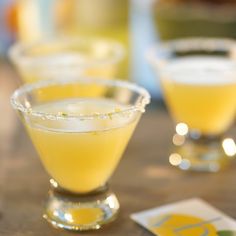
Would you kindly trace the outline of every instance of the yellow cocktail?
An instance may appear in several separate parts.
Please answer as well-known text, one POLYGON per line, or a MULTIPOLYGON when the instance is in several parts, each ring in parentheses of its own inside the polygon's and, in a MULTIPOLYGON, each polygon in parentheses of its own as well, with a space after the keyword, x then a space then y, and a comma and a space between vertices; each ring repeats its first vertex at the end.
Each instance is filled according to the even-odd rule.
POLYGON ((236 76, 229 71, 233 67, 232 60, 228 59, 210 56, 201 57, 197 56, 186 56, 186 57, 174 60, 175 61, 169 63, 161 73, 161 79, 166 101, 173 117, 177 123, 182 122, 186 123, 190 129, 195 130, 206 135, 215 135, 223 133, 233 121, 236 109, 236 76))
POLYGON ((229 146, 223 145, 222 135, 230 126, 233 122, 236 110, 236 68, 235 51, 236 45, 235 41, 218 39, 196 39, 184 39, 167 42, 153 48, 149 52, 148 57, 151 64, 158 74, 160 78, 161 85, 163 89, 163 93, 168 109, 176 123, 176 133, 173 137, 173 142, 175 146, 174 150, 169 159, 171 164, 178 166, 182 169, 191 169, 201 171, 218 171, 230 161, 228 153, 232 156, 232 151, 235 147, 233 141, 229 146))
POLYGON ((85 78, 66 78, 62 79, 45 80, 23 86, 13 94, 11 102, 14 108, 20 113, 29 134, 44 166, 48 173, 53 178, 50 182, 52 186, 46 206, 45 218, 55 226, 71 230, 79 230, 98 229, 102 225, 111 221, 116 216, 119 209, 119 204, 115 195, 107 189, 107 182, 116 168, 140 117, 149 101, 150 97, 146 90, 135 85, 122 81, 85 78), (98 94, 90 91, 103 91, 98 94))
MULTIPOLYGON (((36 122, 32 125, 26 123, 30 135, 34 144, 40 155, 42 161, 49 174, 59 183, 61 187, 70 191, 80 193, 85 193, 90 192, 104 185, 111 175, 116 167, 127 144, 132 134, 138 119, 132 120, 128 117, 112 117, 108 120, 104 119, 97 120, 96 118, 88 121, 70 121, 69 123, 64 121, 58 121, 55 128, 49 121, 36 122)), ((66 119, 67 114, 72 115, 92 115, 99 116, 99 114, 119 112, 129 107, 108 99, 72 99, 61 102, 53 102, 31 108, 35 111, 44 112, 49 112, 52 114, 63 114, 66 119)))

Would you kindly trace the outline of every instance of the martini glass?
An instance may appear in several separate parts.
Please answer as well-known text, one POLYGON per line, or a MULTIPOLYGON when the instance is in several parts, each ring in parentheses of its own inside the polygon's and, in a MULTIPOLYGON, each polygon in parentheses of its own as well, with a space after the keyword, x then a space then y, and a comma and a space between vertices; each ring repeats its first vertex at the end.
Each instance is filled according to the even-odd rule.
POLYGON ((11 60, 17 67, 22 78, 25 83, 31 83, 39 80, 51 78, 56 78, 63 75, 68 76, 99 77, 107 79, 114 79, 119 69, 119 63, 123 60, 125 55, 123 46, 119 43, 115 41, 107 39, 99 38, 66 37, 65 37, 55 37, 30 43, 17 43, 10 48, 9 55, 11 60))
POLYGON ((148 57, 150 63, 160 78, 166 103, 170 113, 176 124, 176 133, 173 137, 173 142, 174 146, 173 151, 169 158, 170 163, 182 169, 189 169, 199 171, 208 171, 215 172, 227 165, 236 153, 236 147, 233 140, 225 137, 225 133, 233 123, 235 117, 236 107, 236 46, 235 41, 224 39, 191 38, 193 39, 181 39, 162 43, 150 49, 148 57))
POLYGON ((51 177, 50 182, 51 186, 44 216, 53 226, 70 230, 84 230, 97 229, 115 218, 119 209, 119 203, 115 195, 109 188, 107 183, 119 162, 124 151, 143 112, 150 99, 148 92, 144 89, 131 83, 114 80, 103 80, 87 78, 61 78, 50 80, 43 80, 36 83, 25 85, 15 91, 11 99, 12 107, 18 111, 33 143, 46 170, 51 177), (98 91, 102 92, 92 94, 91 91, 98 91), (48 92, 52 95, 47 96, 48 92))

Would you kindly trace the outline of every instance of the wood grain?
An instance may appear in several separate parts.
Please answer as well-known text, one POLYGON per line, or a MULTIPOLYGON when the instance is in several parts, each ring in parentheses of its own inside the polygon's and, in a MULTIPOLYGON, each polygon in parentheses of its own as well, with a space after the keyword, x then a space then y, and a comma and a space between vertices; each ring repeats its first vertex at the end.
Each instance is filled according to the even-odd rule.
MULTIPOLYGON (((168 164, 168 159, 169 147, 173 130, 173 125, 166 111, 160 106, 154 103, 148 110, 142 119, 129 145, 119 166, 111 180, 111 184, 112 188, 117 195, 121 204, 121 211, 117 220, 98 231, 83 233, 83 235, 93 236, 98 235, 111 236, 147 236, 151 234, 130 220, 129 215, 132 213, 164 204, 192 197, 201 197, 231 216, 236 218, 236 165, 235 161, 227 170, 216 174, 196 173, 184 172, 176 169, 168 164)), ((2 66, 0 69, 1 118, 0 127, 0 182, 0 236, 54 236, 77 235, 70 232, 54 229, 46 222, 41 217, 43 210, 43 202, 46 197, 48 188, 48 177, 42 167, 31 143, 22 126, 12 111, 9 107, 9 97, 16 84, 14 79, 15 75, 8 67, 2 66)), ((235 129, 231 129, 231 137, 236 135, 235 129)))

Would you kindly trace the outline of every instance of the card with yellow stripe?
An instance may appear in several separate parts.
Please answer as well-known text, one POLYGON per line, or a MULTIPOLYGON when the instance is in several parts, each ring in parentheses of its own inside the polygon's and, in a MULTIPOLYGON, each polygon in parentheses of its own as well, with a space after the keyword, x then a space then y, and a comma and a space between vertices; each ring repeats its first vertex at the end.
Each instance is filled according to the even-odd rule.
POLYGON ((131 218, 136 222, 147 229, 155 235, 160 236, 236 236, 236 221, 210 205, 201 199, 195 198, 155 208, 141 212, 132 214, 131 218))

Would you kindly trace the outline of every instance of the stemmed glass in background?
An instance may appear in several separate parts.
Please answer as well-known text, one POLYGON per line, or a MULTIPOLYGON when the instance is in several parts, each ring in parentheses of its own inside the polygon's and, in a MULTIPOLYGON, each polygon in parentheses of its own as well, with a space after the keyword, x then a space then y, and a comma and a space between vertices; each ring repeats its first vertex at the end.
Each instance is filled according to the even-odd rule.
POLYGON ((175 147, 169 158, 170 164, 178 166, 182 169, 190 169, 200 171, 217 171, 224 167, 236 153, 236 147, 233 140, 224 138, 224 134, 234 120, 236 108, 236 55, 235 53, 236 45, 234 41, 225 39, 215 39, 193 38, 191 39, 183 39, 171 41, 157 45, 150 49, 148 53, 148 59, 150 63, 160 77, 165 100, 170 113, 176 123, 176 133, 173 137, 173 143, 175 147))

